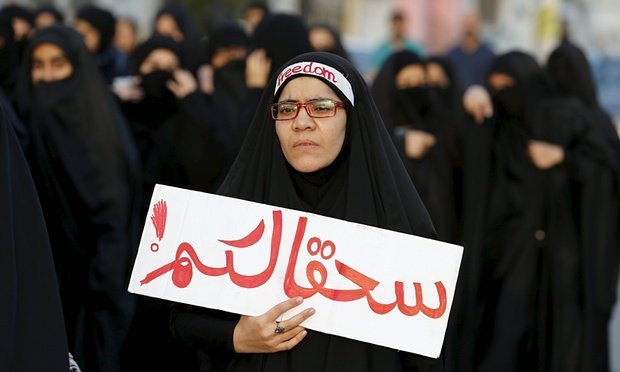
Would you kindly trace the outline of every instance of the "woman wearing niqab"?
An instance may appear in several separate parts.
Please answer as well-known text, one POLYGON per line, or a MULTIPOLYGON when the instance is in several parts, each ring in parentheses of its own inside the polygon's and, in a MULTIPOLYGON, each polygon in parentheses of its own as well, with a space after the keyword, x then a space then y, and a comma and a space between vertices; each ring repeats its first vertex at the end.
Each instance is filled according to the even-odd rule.
POLYGON ((515 370, 582 371, 584 325, 582 314, 581 225, 580 205, 582 196, 580 186, 584 184, 589 165, 601 159, 601 147, 591 128, 580 113, 579 104, 556 95, 543 71, 531 55, 515 51, 499 56, 492 65, 489 78, 496 116, 481 127, 485 131, 467 144, 479 150, 477 160, 467 162, 472 166, 465 169, 465 175, 478 181, 477 193, 468 197, 478 200, 483 211, 482 224, 477 233, 481 245, 479 298, 482 303, 482 317, 478 340, 476 371, 515 370))
MULTIPOLYGON (((217 193, 222 195, 315 213, 344 220, 426 237, 434 237, 434 229, 427 213, 400 159, 376 109, 363 77, 349 62, 331 53, 313 52, 290 59, 279 72, 296 63, 308 64, 338 71, 352 88, 346 93, 327 79, 311 77, 301 73, 286 79, 276 88, 279 79, 273 77, 265 90, 243 146, 227 177, 217 193), (272 103, 291 98, 280 96, 287 86, 298 79, 306 79, 321 85, 345 105, 335 113, 346 112, 346 124, 339 152, 334 153, 332 161, 308 171, 291 161, 282 138, 276 132, 276 126, 287 127, 296 121, 275 122, 268 107, 272 103)), ((309 330, 301 342, 289 350, 271 353, 236 353, 233 333, 247 318, 238 315, 177 304, 171 315, 171 327, 176 336, 184 340, 197 349, 202 357, 202 371, 339 371, 343 370, 370 371, 442 370, 442 360, 431 359, 353 340, 309 330)), ((312 125, 298 129, 312 133, 312 125)))
POLYGON ((79 364, 87 371, 118 371, 119 352, 133 313, 133 300, 126 290, 130 266, 136 244, 138 184, 135 179, 139 172, 133 143, 113 100, 79 34, 66 26, 56 25, 38 31, 31 40, 26 52, 18 90, 19 107, 31 137, 30 163, 46 220, 57 271, 70 351, 74 354, 79 364))
POLYGON ((443 106, 439 97, 426 84, 425 62, 416 54, 410 51, 401 51, 393 54, 382 67, 372 88, 373 96, 404 163, 432 219, 439 239, 448 242, 457 242, 457 220, 455 200, 456 189, 454 177, 459 151, 456 121, 447 108, 443 106), (411 142, 427 144, 419 146, 421 150, 411 151, 411 142), (418 74, 409 72, 413 68, 417 68, 418 74))
POLYGON ((618 269, 620 262, 620 142, 612 120, 599 104, 589 62, 581 49, 565 41, 550 54, 546 68, 562 96, 576 98, 583 104, 586 118, 604 147, 605 161, 593 164, 589 168, 590 176, 583 186, 582 213, 582 224, 583 253, 582 269, 584 273, 584 317, 585 325, 583 371, 609 371, 609 324, 616 296, 618 269))
MULTIPOLYGON (((225 153, 216 129, 216 120, 207 100, 196 88, 182 97, 176 95, 168 88, 169 82, 176 81, 176 76, 192 79, 191 72, 184 69, 182 46, 169 37, 154 35, 136 48, 132 56, 133 67, 140 80, 139 86, 144 95, 139 100, 122 102, 121 107, 126 116, 139 152, 143 171, 142 198, 140 205, 140 216, 146 216, 154 186, 158 183, 205 192, 214 192, 223 177, 225 153)), ((196 359, 192 351, 172 337, 168 329, 169 305, 168 301, 140 295, 137 300, 136 319, 132 325, 124 353, 124 367, 129 370, 191 370, 197 368, 196 359)))
POLYGON ((211 34, 207 45, 205 61, 213 70, 212 78, 213 92, 207 92, 219 123, 223 128, 226 139, 225 143, 229 160, 226 164, 230 166, 242 141, 240 130, 240 115, 246 109, 244 105, 248 94, 248 88, 246 84, 246 58, 250 48, 250 39, 243 28, 235 22, 226 22, 217 26, 211 34))
POLYGON ((253 32, 251 41, 255 50, 250 53, 246 59, 246 83, 248 90, 237 127, 239 129, 235 138, 239 139, 234 148, 232 153, 237 154, 251 122, 264 88, 268 82, 285 62, 300 54, 312 51, 309 39, 308 29, 302 18, 296 15, 277 13, 266 13, 253 32))
POLYGON ((192 15, 188 8, 180 4, 170 4, 162 7, 158 12, 155 18, 155 25, 153 33, 173 38, 175 41, 183 45, 183 58, 187 67, 194 73, 200 64, 201 52, 204 47, 201 39, 202 37, 199 29, 194 22, 192 15))
POLYGON ((176 80, 177 73, 191 80, 196 80, 186 69, 183 57, 182 46, 169 37, 158 35, 154 35, 137 47, 132 56, 133 71, 140 77, 139 87, 143 92, 141 99, 122 102, 121 107, 129 123, 133 137, 138 147, 144 172, 143 183, 143 199, 141 213, 145 217, 154 184, 159 183, 213 193, 223 178, 224 151, 220 134, 217 130, 215 117, 205 97, 197 89, 196 85, 192 91, 177 97, 166 85, 176 80), (164 53, 170 58, 164 60, 155 57, 164 53))
POLYGON ((83 34, 86 45, 93 55, 106 84, 111 84, 115 77, 119 76, 118 66, 119 53, 112 44, 114 36, 116 24, 116 18, 111 12, 93 5, 84 5, 78 11, 76 16, 75 27, 79 32, 83 34))

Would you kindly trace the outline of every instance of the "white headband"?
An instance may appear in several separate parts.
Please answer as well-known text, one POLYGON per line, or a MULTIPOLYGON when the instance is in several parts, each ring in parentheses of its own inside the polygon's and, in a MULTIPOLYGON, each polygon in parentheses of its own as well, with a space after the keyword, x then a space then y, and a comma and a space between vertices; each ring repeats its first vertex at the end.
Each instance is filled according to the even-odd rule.
POLYGON ((351 103, 354 107, 354 94, 350 83, 340 71, 330 66, 316 62, 298 62, 287 67, 278 75, 275 88, 274 95, 275 95, 283 84, 289 77, 300 74, 320 77, 328 81, 338 88, 342 93, 351 103))

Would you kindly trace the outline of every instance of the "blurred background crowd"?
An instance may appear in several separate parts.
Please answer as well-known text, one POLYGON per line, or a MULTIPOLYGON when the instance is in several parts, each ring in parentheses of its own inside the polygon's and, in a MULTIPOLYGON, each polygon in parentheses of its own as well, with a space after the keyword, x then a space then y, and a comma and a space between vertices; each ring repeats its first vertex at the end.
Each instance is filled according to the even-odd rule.
MULTIPOLYGON (((4 160, 23 157, 32 176, 2 178, 22 190, 29 181, 41 201, 41 211, 31 213, 14 199, 13 227, 27 243, 35 234, 23 233, 39 222, 48 232, 53 260, 49 281, 39 278, 60 295, 59 301, 45 297, 19 306, 57 308, 60 321, 63 341, 56 346, 73 354, 82 371, 197 370, 194 352, 174 338, 168 327, 168 303, 152 298, 136 298, 125 290, 154 185, 160 183, 214 193, 234 160, 268 79, 290 58, 310 50, 333 52, 353 62, 364 76, 404 162, 434 222, 439 239, 465 246, 466 250, 454 312, 444 350, 446 370, 620 371, 620 317, 615 303, 619 266, 620 96, 620 2, 609 0, 338 0, 273 0, 268 2, 201 0, 169 2, 154 0, 0 1, 0 77, 3 138, 15 138, 22 155, 7 156, 4 160), (497 201, 512 199, 527 211, 515 221, 497 201), (488 252, 490 238, 507 252, 488 252), (525 155, 508 150, 522 139, 525 155), (560 165, 567 165, 563 172, 543 173, 560 165), (531 257, 518 252, 531 245, 531 257), (27 229, 20 225, 18 215, 29 223, 27 229)), ((22 355, 10 363, 48 363, 22 355)), ((26 322, 24 334, 37 332, 37 322, 26 322)), ((25 245, 47 245, 37 241, 25 245)))

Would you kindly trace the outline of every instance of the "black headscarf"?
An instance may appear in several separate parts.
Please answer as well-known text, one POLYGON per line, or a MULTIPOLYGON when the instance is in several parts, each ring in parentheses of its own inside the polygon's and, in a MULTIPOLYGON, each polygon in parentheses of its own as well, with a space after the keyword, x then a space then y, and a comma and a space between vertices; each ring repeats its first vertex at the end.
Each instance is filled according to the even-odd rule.
POLYGON ((206 63, 211 63, 211 60, 216 52, 220 49, 235 46, 249 48, 251 43, 250 40, 245 31, 237 22, 226 22, 217 26, 209 36, 206 51, 206 63))
POLYGON ((27 42, 26 38, 18 41, 15 37, 13 26, 13 22, 15 18, 20 18, 33 25, 33 16, 29 9, 16 5, 8 5, 0 8, 0 34, 4 39, 4 44, 0 50, 0 85, 10 101, 14 100, 13 95, 17 80, 18 71, 21 64, 22 56, 27 42))
POLYGON ((330 52, 338 55, 348 60, 350 60, 349 54, 344 47, 340 33, 334 27, 327 23, 317 23, 310 26, 309 29, 311 31, 314 29, 322 29, 326 31, 330 34, 334 41, 333 47, 329 50, 325 50, 326 52, 330 52))
MULTIPOLYGON (((301 55, 287 62, 286 66, 299 62, 318 62, 332 67, 343 73, 352 86, 355 97, 355 107, 348 99, 343 99, 347 112, 347 141, 348 159, 338 171, 346 173, 340 188, 346 191, 341 194, 344 199, 340 209, 332 211, 333 217, 423 236, 433 236, 433 229, 425 209, 398 156, 362 77, 351 63, 333 54, 322 52, 314 52, 301 55)), ((257 112, 247 134, 247 139, 220 190, 221 194, 269 204, 304 210, 307 206, 295 190, 275 132, 275 123, 267 109, 269 104, 277 101, 278 96, 274 94, 276 79, 272 78, 265 90, 257 112)), ((338 95, 340 91, 327 82, 338 95)))
POLYGON ((620 142, 613 121, 600 105, 597 95, 597 90, 588 59, 582 50, 574 44, 566 42, 559 46, 550 54, 546 69, 562 96, 576 98, 586 106, 589 111, 589 116, 594 128, 602 142, 606 144, 608 164, 620 175, 620 142))
POLYGON ((252 36, 255 48, 262 48, 266 50, 267 55, 271 60, 271 71, 270 76, 273 76, 278 69, 288 60, 300 54, 308 52, 312 50, 308 36, 308 29, 301 17, 295 15, 285 14, 266 14, 256 28, 252 36))
POLYGON ((581 49, 569 43, 563 43, 552 51, 549 57, 546 68, 547 71, 555 83, 561 95, 578 97, 581 101, 589 107, 594 107, 598 105, 598 101, 596 89, 589 62, 581 49))
POLYGON ((456 77, 453 66, 446 57, 438 56, 433 56, 427 59, 427 64, 432 63, 437 63, 443 70, 448 80, 448 86, 443 88, 439 87, 429 87, 435 91, 447 109, 455 115, 462 114, 461 104, 462 93, 459 89, 456 81, 456 77))
POLYGON ((36 21, 36 18, 40 15, 45 13, 49 13, 56 21, 56 23, 63 23, 64 21, 64 15, 54 6, 50 4, 46 4, 48 5, 42 5, 38 7, 37 8, 34 14, 34 18, 36 21))
POLYGON ((14 37, 14 32, 12 24, 12 18, 7 14, 3 12, 0 12, 0 36, 3 40, 3 44, 0 48, 0 86, 6 94, 7 93, 12 94, 15 84, 19 67, 19 55, 14 37))
POLYGON ((108 49, 114 39, 116 20, 112 13, 104 9, 91 5, 84 5, 77 12, 76 18, 87 22, 99 32, 100 36, 99 44, 95 54, 99 54, 108 49))
POLYGON ((394 105, 396 90, 394 80, 399 71, 408 65, 413 65, 418 64, 424 66, 424 61, 416 53, 409 51, 399 51, 391 55, 383 64, 372 84, 371 91, 374 99, 380 112, 384 122, 387 126, 390 133, 394 130, 395 113, 394 105))
POLYGON ((548 77, 544 72, 536 60, 529 54, 519 51, 511 51, 496 58, 489 70, 489 76, 493 73, 502 73, 507 75, 515 80, 515 85, 506 88, 499 92, 491 92, 500 114, 522 119, 531 114, 539 101, 545 96, 553 92, 548 77))
POLYGON ((135 149, 125 125, 80 35, 70 27, 55 25, 37 31, 27 48, 18 88, 18 99, 32 137, 32 168, 48 226, 60 283, 71 348, 79 364, 89 369, 99 364, 102 358, 113 365, 119 361, 118 348, 129 323, 134 301, 126 292, 130 261, 135 250, 137 225, 137 179, 139 174, 135 149), (32 55, 35 47, 44 43, 51 43, 62 49, 73 66, 73 73, 69 78, 54 82, 33 84, 31 77, 32 55), (88 315, 78 317, 78 313, 88 315))
POLYGON ((201 55, 203 48, 201 33, 195 22, 189 9, 182 5, 178 4, 169 4, 171 5, 166 5, 159 10, 155 18, 155 20, 165 14, 170 15, 175 21, 182 33, 184 38, 182 43, 183 47, 183 54, 186 66, 194 72, 200 63, 201 55))
POLYGON ((0 11, 0 13, 5 14, 11 19, 18 18, 22 19, 28 23, 32 26, 34 23, 34 16, 32 11, 25 7, 18 5, 10 4, 12 5, 7 5, 3 7, 0 11))
POLYGON ((175 41, 171 37, 154 34, 148 39, 136 47, 131 56, 131 71, 133 75, 139 74, 140 67, 149 55, 152 52, 157 49, 165 49, 174 53, 179 60, 181 67, 186 66, 185 61, 183 58, 183 46, 175 41))
POLYGON ((0 201, 3 206, 0 210, 0 289, 0 302, 2 306, 0 312, 0 370, 17 372, 36 371, 66 372, 68 368, 68 350, 55 270, 46 228, 37 193, 26 161, 5 110, 9 104, 0 96, 0 172, 0 201))

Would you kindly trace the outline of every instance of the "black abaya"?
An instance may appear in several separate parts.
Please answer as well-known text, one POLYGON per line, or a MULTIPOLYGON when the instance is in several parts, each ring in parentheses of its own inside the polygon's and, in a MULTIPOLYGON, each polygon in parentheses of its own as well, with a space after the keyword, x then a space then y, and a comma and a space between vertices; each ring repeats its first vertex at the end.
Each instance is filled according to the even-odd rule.
POLYGON ((582 187, 581 218, 583 249, 583 260, 581 266, 584 274, 584 345, 583 370, 609 371, 609 358, 608 329, 616 293, 618 270, 620 262, 620 143, 613 122, 600 106, 596 94, 596 88, 587 58, 579 48, 569 43, 563 43, 551 53, 547 65, 547 70, 562 96, 577 98, 584 106, 585 119, 590 123, 596 135, 603 145, 604 157, 601 161, 591 165, 582 187))
POLYGON ((53 259, 44 218, 37 193, 26 161, 6 112, 10 109, 4 97, 0 97, 0 168, 0 195, 2 207, 0 211, 0 312, 0 371, 22 372, 37 371, 66 372, 68 368, 68 351, 61 305, 53 259))

